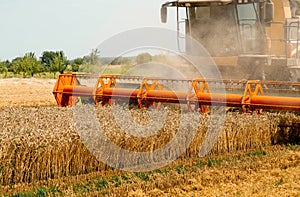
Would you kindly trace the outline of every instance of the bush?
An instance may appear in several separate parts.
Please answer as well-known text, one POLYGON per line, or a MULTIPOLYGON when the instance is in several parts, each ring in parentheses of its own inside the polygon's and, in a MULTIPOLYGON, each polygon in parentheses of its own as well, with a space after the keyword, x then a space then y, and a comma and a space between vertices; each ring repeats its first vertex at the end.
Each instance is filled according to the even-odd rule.
POLYGON ((147 63, 152 61, 152 56, 148 53, 142 53, 138 55, 136 59, 137 63, 138 64, 142 64, 147 63))

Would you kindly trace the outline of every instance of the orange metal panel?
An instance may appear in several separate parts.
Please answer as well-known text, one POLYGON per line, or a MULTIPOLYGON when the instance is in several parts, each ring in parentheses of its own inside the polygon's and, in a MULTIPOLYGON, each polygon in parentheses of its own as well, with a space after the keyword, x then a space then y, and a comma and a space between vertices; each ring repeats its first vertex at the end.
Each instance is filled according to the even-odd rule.
POLYGON ((300 98, 284 97, 258 96, 253 96, 251 99, 250 104, 251 106, 259 108, 263 108, 284 110, 292 110, 299 111, 300 109, 300 98))
POLYGON ((96 95, 99 97, 116 98, 120 98, 137 99, 137 98, 139 91, 138 89, 128 89, 112 88, 104 88, 102 94, 96 95))
POLYGON ((73 86, 68 85, 63 89, 63 93, 65 94, 69 94, 75 96, 92 96, 93 94, 93 88, 91 87, 74 86, 73 86))
MULTIPOLYGON (((116 80, 115 76, 110 76, 107 85, 100 76, 95 87, 80 86, 76 74, 63 74, 59 76, 54 88, 53 93, 59 106, 73 106, 76 101, 77 97, 92 97, 96 105, 100 99, 104 105, 106 103, 112 104, 111 99, 115 98, 137 100, 141 108, 142 107, 148 107, 151 105, 157 108, 160 102, 165 103, 186 103, 190 109, 192 105, 200 107, 203 113, 207 112, 208 106, 211 105, 215 105, 233 107, 242 107, 244 112, 247 106, 250 110, 265 109, 288 110, 300 111, 300 98, 290 97, 265 96, 262 88, 262 84, 281 85, 295 87, 299 87, 299 83, 293 83, 275 82, 269 81, 265 82, 259 81, 254 81, 242 82, 245 86, 244 94, 224 94, 210 93, 210 90, 206 81, 202 79, 194 79, 188 92, 177 92, 166 90, 164 90, 159 81, 155 80, 150 84, 146 81, 141 82, 140 89, 135 89, 117 88, 116 80), (112 88, 112 84, 114 84, 115 88, 112 88), (159 102, 156 106, 155 102, 159 102)), ((87 76, 79 75, 83 77, 87 76)))
POLYGON ((149 100, 158 102, 175 103, 182 102, 186 102, 187 100, 187 93, 181 92, 166 91, 162 90, 151 90, 147 92, 146 99, 149 100))

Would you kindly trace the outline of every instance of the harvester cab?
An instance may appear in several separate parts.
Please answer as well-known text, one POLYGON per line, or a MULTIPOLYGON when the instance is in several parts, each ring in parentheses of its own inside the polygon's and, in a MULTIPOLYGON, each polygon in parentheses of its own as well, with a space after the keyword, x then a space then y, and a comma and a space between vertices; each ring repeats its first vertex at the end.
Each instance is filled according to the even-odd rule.
POLYGON ((178 37, 178 46, 188 54, 193 54, 194 50, 188 39, 181 39, 188 35, 203 45, 210 54, 221 71, 223 78, 233 78, 279 80, 287 80, 300 81, 299 50, 299 19, 291 15, 291 10, 295 10, 288 0, 204 0, 178 0, 164 3, 161 8, 161 21, 165 23, 168 18, 168 8, 172 7, 176 7, 176 14, 178 37))

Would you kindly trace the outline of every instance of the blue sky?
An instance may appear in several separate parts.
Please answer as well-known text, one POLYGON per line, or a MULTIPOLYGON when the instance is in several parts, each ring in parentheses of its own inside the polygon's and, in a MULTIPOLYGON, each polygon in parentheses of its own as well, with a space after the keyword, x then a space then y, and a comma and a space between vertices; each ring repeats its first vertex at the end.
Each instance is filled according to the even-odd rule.
POLYGON ((63 50, 70 59, 83 56, 88 54, 102 42, 114 35, 124 31, 142 27, 164 27, 175 30, 175 15, 168 16, 172 19, 167 25, 160 22, 160 7, 166 0, 102 0, 0 0, 0 60, 12 59, 19 56, 23 56, 27 52, 34 52, 39 57, 43 51, 50 50, 63 50))

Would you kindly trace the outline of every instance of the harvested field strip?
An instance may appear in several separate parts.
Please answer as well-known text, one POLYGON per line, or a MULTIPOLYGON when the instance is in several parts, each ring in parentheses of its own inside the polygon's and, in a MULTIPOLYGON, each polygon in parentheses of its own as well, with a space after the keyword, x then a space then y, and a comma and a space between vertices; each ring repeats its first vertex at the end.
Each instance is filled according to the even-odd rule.
MULTIPOLYGON (((22 183, 30 183, 43 180, 47 180, 99 171, 105 171, 111 168, 97 161, 96 159, 81 142, 80 138, 75 130, 72 111, 70 108, 47 107, 16 107, 10 108, 6 107, 0 109, 0 133, 1 137, 0 142, 0 185, 8 185, 22 183)), ((278 139, 276 137, 278 129, 277 126, 280 122, 290 123, 300 119, 299 116, 288 113, 281 114, 247 115, 242 115, 238 113, 228 113, 225 121, 224 126, 217 143, 211 151, 211 155, 215 155, 242 150, 246 151, 250 149, 260 149, 271 144, 278 139)), ((166 109, 167 113, 166 123, 157 134, 147 139, 147 141, 129 136, 115 123, 113 115, 109 106, 104 106, 96 109, 97 114, 104 129, 106 134, 117 144, 125 149, 139 151, 151 151, 158 148, 163 144, 167 143, 172 138, 180 120, 176 111, 166 109), (150 148, 148 144, 153 144, 150 148)), ((205 116, 199 115, 199 125, 195 125, 198 132, 190 147, 180 159, 198 157, 199 147, 203 140, 203 137, 207 129, 207 123, 209 116, 205 116)), ((146 111, 132 108, 131 113, 136 119, 141 118, 147 122, 146 111)), ((184 137, 184 139, 189 137, 189 129, 184 137)), ((189 119, 183 121, 183 123, 188 123, 189 119)))
POLYGON ((0 107, 15 106, 55 106, 57 105, 52 93, 52 91, 56 81, 55 79, 40 79, 32 78, 28 79, 20 78, 8 78, 4 79, 0 79, 0 107))
POLYGON ((141 173, 129 173, 111 170, 105 172, 96 172, 84 175, 62 178, 39 182, 32 184, 19 184, 13 187, 7 186, 0 186, 3 195, 11 196, 16 195, 65 196, 168 196, 172 195, 181 196, 266 196, 297 196, 300 192, 300 146, 278 146, 266 147, 262 150, 239 151, 234 154, 226 154, 218 156, 210 156, 200 159, 186 159, 178 160, 169 166, 164 168, 149 172, 141 173))

